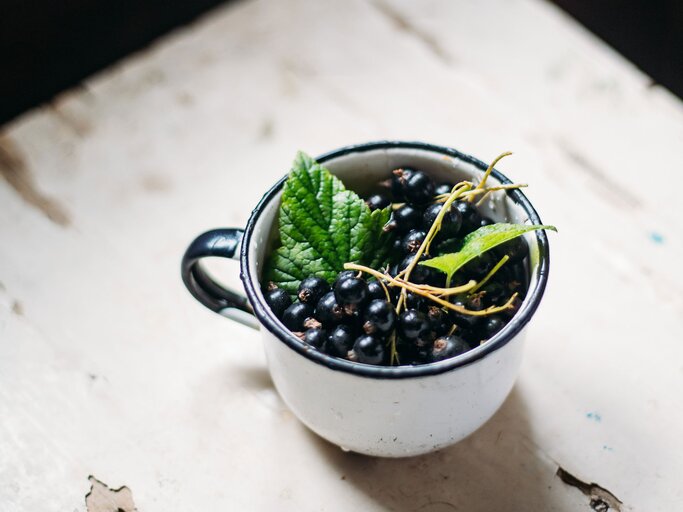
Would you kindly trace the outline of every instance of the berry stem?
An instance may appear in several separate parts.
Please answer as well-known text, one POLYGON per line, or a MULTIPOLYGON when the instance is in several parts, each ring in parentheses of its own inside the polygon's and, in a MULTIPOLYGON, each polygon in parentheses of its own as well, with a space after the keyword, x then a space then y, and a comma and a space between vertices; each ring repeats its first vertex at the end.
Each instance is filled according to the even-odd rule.
MULTIPOLYGON (((394 278, 388 275, 384 275, 377 271, 368 267, 352 263, 345 263, 344 268, 350 270, 356 270, 367 273, 379 279, 384 279, 388 281, 390 285, 401 287, 403 292, 410 291, 424 297, 445 307, 465 315, 476 316, 485 316, 505 310, 510 308, 518 293, 515 293, 503 306, 492 306, 486 309, 479 311, 467 309, 442 299, 422 287, 424 285, 416 285, 400 278, 394 278)), ((429 287, 438 290, 442 290, 449 293, 443 295, 459 294, 471 289, 475 284, 474 280, 469 283, 460 287, 445 289, 429 287)))
POLYGON ((489 272, 469 293, 474 293, 487 283, 500 268, 509 260, 509 257, 506 253, 501 259, 489 272))
MULTIPOLYGON (((428 252, 431 242, 438 232, 441 226, 442 221, 449 209, 452 203, 457 199, 465 192, 471 188, 471 184, 467 182, 463 182, 453 187, 452 192, 444 204, 429 230, 422 243, 416 252, 411 262, 403 272, 399 273, 397 277, 404 276, 405 281, 409 281, 410 276, 412 271, 415 267, 424 253, 428 252)), ((401 292, 397 306, 397 314, 406 300, 407 293, 405 287, 401 292)))
POLYGON ((402 278, 394 278, 398 286, 406 286, 411 291, 419 290, 439 296, 446 296, 455 295, 472 291, 472 289, 477 285, 476 281, 472 280, 465 284, 457 287, 449 287, 443 288, 426 285, 419 285, 406 281, 402 278))
MULTIPOLYGON (((503 158, 513 154, 508 151, 501 154, 493 160, 493 162, 489 165, 482 178, 480 182, 474 190, 484 189, 486 181, 491 173, 496 164, 503 158)), ((472 196, 468 198, 468 201, 472 203, 474 196, 473 194, 472 196)))

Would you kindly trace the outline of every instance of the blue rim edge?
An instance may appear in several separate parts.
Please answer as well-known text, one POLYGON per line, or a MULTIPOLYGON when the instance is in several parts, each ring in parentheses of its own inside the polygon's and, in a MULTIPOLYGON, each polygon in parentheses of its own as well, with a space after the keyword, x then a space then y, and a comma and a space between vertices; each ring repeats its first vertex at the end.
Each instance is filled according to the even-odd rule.
MULTIPOLYGON (((547 235, 543 229, 535 232, 538 241, 539 257, 539 264, 536 270, 537 279, 536 286, 528 294, 522 307, 507 325, 497 334, 484 344, 456 357, 438 362, 412 366, 380 366, 357 363, 327 355, 310 347, 296 337, 279 322, 265 302, 259 289, 258 278, 249 276, 250 260, 248 248, 250 245, 254 227, 267 203, 271 201, 284 185, 286 174, 263 196, 251 214, 246 226, 240 254, 241 270, 240 276, 248 298, 259 321, 272 333, 290 348, 307 358, 330 369, 370 378, 397 379, 423 377, 443 373, 472 363, 501 348, 514 338, 530 320, 537 308, 545 291, 549 270, 549 249, 547 235)), ((352 153, 395 148, 425 150, 453 157, 473 165, 482 171, 487 169, 489 165, 480 160, 451 148, 426 143, 409 141, 379 141, 347 146, 323 154, 315 159, 321 164, 332 159, 352 153)), ((512 200, 524 209, 533 224, 542 224, 539 216, 527 198, 519 189, 507 192, 512 200)), ((508 184, 513 183, 500 172, 494 169, 491 174, 502 183, 508 184)))

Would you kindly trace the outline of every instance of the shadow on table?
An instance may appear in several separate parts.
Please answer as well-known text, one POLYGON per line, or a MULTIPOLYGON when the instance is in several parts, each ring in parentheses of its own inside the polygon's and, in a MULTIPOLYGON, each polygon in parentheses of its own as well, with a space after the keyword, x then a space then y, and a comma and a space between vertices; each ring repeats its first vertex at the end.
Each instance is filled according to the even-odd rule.
POLYGON ((489 422, 465 440, 453 446, 431 454, 403 459, 384 459, 343 452, 337 447, 310 433, 321 454, 340 471, 341 478, 373 499, 382 507, 393 510, 431 512, 462 510, 469 512, 534 511, 569 510, 568 505, 561 505, 559 493, 552 491, 553 487, 561 484, 555 477, 556 466, 535 447, 532 427, 529 422, 523 394, 515 387, 501 408, 489 422))

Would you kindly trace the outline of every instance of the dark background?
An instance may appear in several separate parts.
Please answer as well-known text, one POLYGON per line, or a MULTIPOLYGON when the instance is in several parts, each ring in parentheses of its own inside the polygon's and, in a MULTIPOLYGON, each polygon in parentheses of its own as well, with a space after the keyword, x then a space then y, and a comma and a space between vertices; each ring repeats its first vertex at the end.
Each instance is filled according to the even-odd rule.
MULTIPOLYGON (((144 46, 173 28, 191 21, 210 8, 223 2, 215 0, 162 1, 158 0, 0 0, 0 124, 45 101, 111 63, 144 46)), ((560 6, 651 76, 657 82, 683 98, 683 0, 553 0, 560 6)))

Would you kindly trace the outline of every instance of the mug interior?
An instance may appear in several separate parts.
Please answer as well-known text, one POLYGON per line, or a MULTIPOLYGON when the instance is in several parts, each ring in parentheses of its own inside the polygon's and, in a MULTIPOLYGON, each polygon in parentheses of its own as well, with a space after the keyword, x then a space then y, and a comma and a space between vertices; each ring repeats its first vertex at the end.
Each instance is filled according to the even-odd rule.
MULTIPOLYGON (((260 321, 277 336, 295 349, 299 347, 303 354, 317 353, 316 359, 329 364, 331 359, 342 363, 339 369, 362 368, 357 373, 364 373, 363 368, 380 368, 393 371, 394 376, 401 376, 395 371, 408 370, 411 374, 421 367, 434 367, 441 371, 459 361, 464 362, 484 355, 519 331, 528 320, 540 300, 547 278, 547 238, 541 230, 523 235, 530 247, 530 255, 525 261, 528 283, 527 294, 519 311, 501 331, 481 345, 460 356, 436 363, 413 366, 379 367, 346 361, 313 351, 288 331, 270 311, 261 292, 261 276, 267 256, 278 242, 278 211, 285 177, 276 184, 255 209, 246 230, 242 267, 248 273, 243 278, 249 298, 260 321)), ((446 181, 455 183, 466 180, 478 183, 487 165, 480 161, 451 149, 417 143, 387 142, 354 146, 329 153, 317 159, 333 174, 341 179, 346 187, 363 196, 377 189, 377 183, 387 178, 394 168, 413 167, 428 173, 436 182, 446 181)), ((540 219, 520 190, 493 192, 479 210, 496 222, 507 222, 525 224, 540 224, 540 219)), ((511 183, 503 174, 494 171, 486 182, 490 185, 511 183)))

